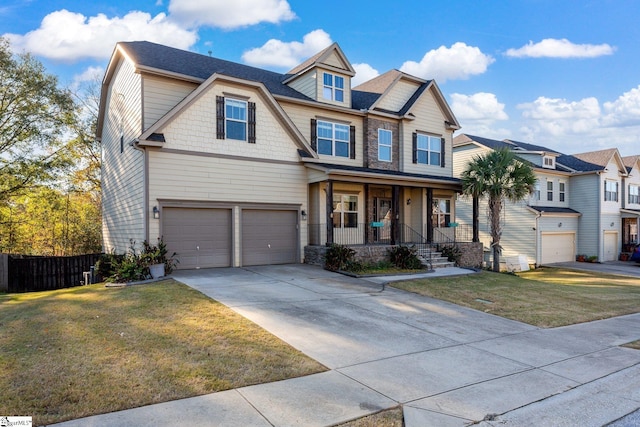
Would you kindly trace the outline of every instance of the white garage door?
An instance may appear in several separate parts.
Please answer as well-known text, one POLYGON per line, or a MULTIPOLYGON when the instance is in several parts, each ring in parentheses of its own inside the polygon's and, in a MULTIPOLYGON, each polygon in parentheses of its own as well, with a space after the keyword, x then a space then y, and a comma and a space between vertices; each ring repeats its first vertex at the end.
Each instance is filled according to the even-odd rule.
POLYGON ((232 231, 231 209, 167 208, 162 209, 162 235, 170 254, 176 251, 178 262, 177 269, 187 269, 231 266, 232 258, 232 245, 231 241, 232 231))
POLYGON ((617 259, 618 255, 618 232, 604 232, 604 257, 603 261, 612 261, 617 259))
POLYGON ((541 260, 542 264, 547 264, 559 262, 567 262, 575 260, 575 233, 542 233, 542 249, 541 260))
POLYGON ((297 224, 298 212, 293 210, 260 210, 242 209, 242 266, 277 264, 293 263, 298 262, 298 231, 297 224))

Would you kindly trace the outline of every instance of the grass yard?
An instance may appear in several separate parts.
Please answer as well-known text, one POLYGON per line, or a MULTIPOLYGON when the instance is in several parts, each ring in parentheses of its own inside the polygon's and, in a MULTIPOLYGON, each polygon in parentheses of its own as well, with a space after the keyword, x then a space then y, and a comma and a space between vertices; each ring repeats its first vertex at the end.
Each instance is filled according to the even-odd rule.
POLYGON ((393 409, 383 411, 369 416, 363 417, 347 423, 339 425, 339 427, 403 427, 403 411, 401 406, 393 409))
POLYGON ((156 283, 119 288, 107 288, 103 285, 93 285, 55 291, 19 294, 0 294, 0 411, 0 415, 32 415, 35 426, 255 384, 296 377, 324 371, 324 367, 231 310, 173 279, 156 283))
POLYGON ((547 328, 579 323, 638 312, 640 305, 640 279, 628 277, 545 267, 515 274, 484 272, 464 276, 435 278, 408 281, 393 283, 394 287, 462 305, 533 325, 547 328))

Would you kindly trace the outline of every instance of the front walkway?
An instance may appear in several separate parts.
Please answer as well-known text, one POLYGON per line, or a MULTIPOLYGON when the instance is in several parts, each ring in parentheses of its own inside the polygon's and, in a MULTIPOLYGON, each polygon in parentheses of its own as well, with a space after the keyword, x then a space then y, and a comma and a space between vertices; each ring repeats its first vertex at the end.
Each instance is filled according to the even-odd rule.
POLYGON ((330 371, 310 376, 243 388, 68 422, 64 426, 160 425, 279 426, 329 426, 403 404, 406 427, 427 426, 464 426, 476 420, 482 426, 602 426, 640 408, 640 351, 617 346, 640 338, 640 314, 547 330, 387 287, 369 280, 350 278, 307 265, 288 265, 229 269, 177 271, 175 278, 225 304, 328 367, 330 371))

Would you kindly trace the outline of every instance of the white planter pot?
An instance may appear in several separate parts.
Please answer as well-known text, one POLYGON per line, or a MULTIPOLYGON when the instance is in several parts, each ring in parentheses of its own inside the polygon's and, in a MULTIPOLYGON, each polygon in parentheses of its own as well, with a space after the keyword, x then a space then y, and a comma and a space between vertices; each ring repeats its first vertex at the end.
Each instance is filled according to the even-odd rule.
POLYGON ((149 266, 150 273, 153 279, 156 279, 164 276, 165 274, 165 264, 156 264, 149 266))

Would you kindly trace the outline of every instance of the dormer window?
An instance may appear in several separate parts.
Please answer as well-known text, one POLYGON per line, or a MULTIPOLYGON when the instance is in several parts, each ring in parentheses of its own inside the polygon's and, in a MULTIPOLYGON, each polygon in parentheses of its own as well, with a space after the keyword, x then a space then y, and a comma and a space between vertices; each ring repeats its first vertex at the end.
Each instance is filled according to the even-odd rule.
POLYGON ((344 102, 344 77, 334 75, 330 73, 324 72, 323 75, 323 95, 324 99, 331 101, 344 102))
POLYGON ((543 159, 543 166, 544 168, 555 169, 555 158, 551 156, 544 156, 543 159))

